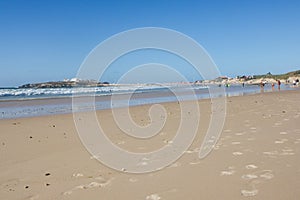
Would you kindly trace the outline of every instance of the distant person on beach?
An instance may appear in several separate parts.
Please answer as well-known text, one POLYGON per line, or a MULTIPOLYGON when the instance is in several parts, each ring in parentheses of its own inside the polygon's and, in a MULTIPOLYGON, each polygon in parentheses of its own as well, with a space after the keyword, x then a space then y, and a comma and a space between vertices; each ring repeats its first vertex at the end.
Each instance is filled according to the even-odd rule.
POLYGON ((262 80, 260 83, 261 92, 264 92, 264 88, 265 84, 262 80))
POLYGON ((299 84, 299 79, 295 79, 297 80, 293 80, 293 86, 298 86, 299 84))
POLYGON ((280 90, 280 86, 281 84, 280 80, 277 80, 278 86, 278 90, 280 90))
POLYGON ((275 84, 273 82, 272 85, 272 91, 274 91, 275 84))
POLYGON ((245 83, 243 81, 242 86, 243 87, 245 87, 245 83))

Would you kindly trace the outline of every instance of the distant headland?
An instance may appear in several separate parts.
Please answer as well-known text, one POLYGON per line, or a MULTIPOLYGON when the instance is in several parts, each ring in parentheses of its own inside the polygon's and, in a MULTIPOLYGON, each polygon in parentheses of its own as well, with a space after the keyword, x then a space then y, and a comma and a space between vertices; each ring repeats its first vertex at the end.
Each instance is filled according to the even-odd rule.
POLYGON ((71 79, 66 79, 62 81, 53 81, 49 82, 37 83, 25 84, 18 87, 19 88, 61 88, 78 87, 101 87, 109 85, 109 83, 107 82, 100 82, 93 80, 82 80, 77 78, 73 78, 71 79))

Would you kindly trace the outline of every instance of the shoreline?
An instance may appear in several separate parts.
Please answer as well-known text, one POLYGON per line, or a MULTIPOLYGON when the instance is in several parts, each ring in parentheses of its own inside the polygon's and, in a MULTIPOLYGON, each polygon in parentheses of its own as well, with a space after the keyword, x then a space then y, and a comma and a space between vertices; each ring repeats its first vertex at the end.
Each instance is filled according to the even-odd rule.
MULTIPOLYGON (((57 114, 61 114, 72 113, 72 103, 73 97, 56 97, 54 98, 44 98, 16 100, 8 100, 0 101, 0 119, 18 118, 40 116, 57 114)), ((146 92, 142 92, 134 93, 130 99, 129 104, 125 102, 127 97, 128 99, 128 94, 115 94, 114 96, 118 99, 115 105, 117 105, 121 107, 143 105, 158 103, 173 102, 178 101, 176 97, 171 91, 148 91, 146 92)), ((272 91, 271 87, 266 87, 263 91, 257 86, 252 87, 239 87, 225 88, 227 97, 234 96, 241 96, 255 94, 263 92, 275 92, 279 91, 276 89, 272 91)), ((112 108, 111 101, 112 95, 107 95, 103 96, 95 96, 95 102, 96 110, 103 110, 112 108)), ((203 89, 198 90, 195 89, 196 98, 199 100, 204 99, 211 99, 208 89, 203 89)), ((187 91, 181 91, 179 98, 186 100, 190 100, 194 99, 194 96, 191 96, 191 92, 187 91)), ((281 92, 288 90, 299 90, 300 88, 295 88, 287 87, 280 91, 281 92)))

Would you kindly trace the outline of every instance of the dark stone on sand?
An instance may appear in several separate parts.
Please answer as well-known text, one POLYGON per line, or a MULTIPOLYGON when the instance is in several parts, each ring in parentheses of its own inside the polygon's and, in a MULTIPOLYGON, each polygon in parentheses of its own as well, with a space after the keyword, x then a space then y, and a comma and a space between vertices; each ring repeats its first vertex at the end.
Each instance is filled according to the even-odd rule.
POLYGON ((28 189, 30 187, 27 185, 23 188, 28 189))
POLYGON ((283 109, 282 113, 286 113, 285 109, 284 111, 283 109))
POLYGON ((48 183, 44 184, 47 186, 50 186, 50 184, 48 183))
POLYGON ((56 125, 52 125, 52 127, 56 127, 56 125))
POLYGON ((28 138, 32 139, 34 137, 31 136, 28 138))
POLYGON ((48 172, 44 174, 46 175, 44 176, 48 176, 52 175, 48 172))

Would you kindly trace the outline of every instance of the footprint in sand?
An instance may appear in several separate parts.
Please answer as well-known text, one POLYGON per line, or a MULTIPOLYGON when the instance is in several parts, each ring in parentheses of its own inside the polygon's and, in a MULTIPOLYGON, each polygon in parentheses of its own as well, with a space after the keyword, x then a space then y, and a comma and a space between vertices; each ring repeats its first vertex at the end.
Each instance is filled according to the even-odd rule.
POLYGON ((220 145, 214 145, 213 149, 216 150, 218 150, 220 147, 220 145))
POLYGON ((138 181, 139 180, 135 178, 131 178, 130 177, 129 182, 134 183, 138 181))
POLYGON ((166 134, 166 132, 163 132, 163 131, 158 134, 161 136, 167 135, 166 134))
MULTIPOLYGON (((272 179, 274 176, 271 170, 263 170, 261 171, 255 172, 252 174, 246 174, 242 176, 242 179, 249 181, 250 181, 250 185, 252 188, 252 190, 241 190, 241 194, 246 197, 249 197, 254 196, 258 194, 258 190, 256 189, 255 185, 262 183, 264 181, 272 179), (256 180, 253 180, 254 179, 256 180)), ((246 167, 247 169, 251 166, 251 168, 252 170, 254 166, 257 167, 254 164, 253 166, 251 165, 247 165, 246 167), (248 168, 247 167, 248 166, 248 168)))
POLYGON ((225 176, 232 175, 233 175, 235 171, 234 170, 230 170, 228 171, 223 171, 221 172, 221 176, 227 175, 225 176))
POLYGON ((251 153, 255 151, 251 149, 244 149, 244 152, 251 152, 251 153))
POLYGON ((241 194, 246 197, 249 197, 254 196, 258 194, 258 190, 256 189, 252 189, 254 190, 241 190, 241 194))
POLYGON ((92 182, 88 184, 79 185, 70 190, 63 193, 63 195, 69 195, 73 193, 75 191, 81 189, 89 189, 98 187, 99 188, 103 188, 109 185, 113 179, 112 178, 107 180, 100 176, 101 177, 96 177, 97 182, 95 181, 92 182))
MULTIPOLYGON (((275 176, 272 174, 272 170, 260 170, 262 171, 258 171, 251 173, 253 174, 248 174, 242 175, 242 179, 248 180, 257 179, 255 182, 255 184, 258 184, 265 180, 269 180, 273 178, 275 176)), ((253 185, 253 182, 252 183, 253 185)))
POLYGON ((268 180, 272 179, 274 176, 271 172, 271 170, 267 170, 266 172, 260 175, 260 177, 265 179, 268 180))
POLYGON ((71 176, 78 178, 76 177, 83 177, 83 174, 79 173, 76 173, 71 176))
POLYGON ((242 143, 238 141, 233 141, 235 142, 231 142, 231 144, 236 145, 238 145, 242 143))
POLYGON ((29 199, 30 200, 35 200, 39 198, 39 195, 32 195, 34 196, 30 196, 29 199))
POLYGON ((258 176, 254 174, 244 174, 246 175, 242 175, 242 179, 249 180, 258 178, 258 176))
POLYGON ((294 141, 294 144, 299 144, 300 142, 300 138, 296 139, 296 141, 294 141))
POLYGON ((295 153, 293 152, 283 152, 279 154, 284 156, 288 155, 295 155, 295 153))
POLYGON ((294 129, 293 132, 298 133, 300 133, 300 129, 294 129))
POLYGON ((6 182, 0 183, 0 188, 6 189, 11 192, 16 190, 14 189, 13 188, 20 184, 20 180, 18 179, 11 179, 6 182))
POLYGON ((235 152, 231 153, 235 156, 239 156, 244 154, 241 152, 235 152))
POLYGON ((192 150, 188 150, 184 152, 188 154, 195 153, 199 153, 200 152, 200 148, 196 148, 192 150))
POLYGON ((241 136, 245 134, 245 132, 239 132, 234 134, 237 136, 241 136))
POLYGON ((153 194, 146 196, 146 200, 159 200, 162 198, 157 194, 153 194))
POLYGON ((249 120, 245 120, 244 123, 245 128, 246 127, 250 127, 251 125, 249 120))
POLYGON ((221 171, 220 175, 223 176, 227 176, 232 175, 236 172, 232 169, 234 169, 234 167, 228 167, 228 170, 221 171))
POLYGON ((283 131, 278 134, 282 135, 286 135, 287 133, 288 132, 283 132, 283 131))
POLYGON ((288 141, 288 139, 281 139, 279 140, 275 140, 274 143, 277 144, 282 144, 288 141))
POLYGON ((264 155, 266 155, 271 158, 277 158, 278 153, 279 155, 278 151, 271 151, 269 152, 263 152, 264 155))
POLYGON ((118 141, 117 144, 120 145, 125 144, 125 141, 118 141))
POLYGON ((191 162, 188 164, 192 165, 196 165, 201 163, 201 161, 194 161, 196 162, 191 162))
POLYGON ((278 126, 282 125, 282 123, 281 122, 277 122, 273 125, 278 126))
POLYGON ((148 162, 144 161, 137 163, 137 166, 144 166, 148 165, 148 162))
POLYGON ((277 140, 273 143, 277 144, 281 144, 285 142, 281 140, 277 140))
POLYGON ((172 144, 174 142, 171 140, 164 140, 162 141, 166 144, 172 144))
POLYGON ((188 150, 183 153, 190 154, 195 153, 193 152, 195 151, 188 150))
POLYGON ((253 164, 248 164, 250 165, 246 165, 245 168, 248 169, 257 169, 258 167, 257 166, 253 164))
POLYGON ((295 150, 287 148, 286 149, 282 149, 283 152, 293 152, 295 150))

